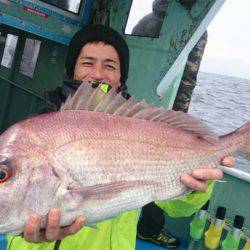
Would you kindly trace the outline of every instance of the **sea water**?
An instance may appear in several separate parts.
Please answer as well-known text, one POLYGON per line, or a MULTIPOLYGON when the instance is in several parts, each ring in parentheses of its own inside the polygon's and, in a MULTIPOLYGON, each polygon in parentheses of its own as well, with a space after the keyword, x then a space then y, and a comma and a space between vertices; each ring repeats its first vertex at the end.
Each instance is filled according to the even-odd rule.
MULTIPOLYGON (((237 78, 229 76, 219 75, 201 72, 198 75, 197 85, 194 91, 189 109, 189 113, 194 115, 202 120, 216 132, 220 135, 231 132, 238 128, 250 120, 250 79, 237 78)), ((237 156, 237 166, 235 167, 250 173, 250 161, 249 161, 241 156, 237 156)))

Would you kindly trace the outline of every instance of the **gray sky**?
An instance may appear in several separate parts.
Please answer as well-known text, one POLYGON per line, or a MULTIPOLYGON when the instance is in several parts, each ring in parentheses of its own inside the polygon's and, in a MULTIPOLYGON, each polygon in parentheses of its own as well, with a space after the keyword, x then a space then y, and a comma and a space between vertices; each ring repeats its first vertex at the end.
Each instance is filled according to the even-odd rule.
POLYGON ((201 66, 201 71, 234 76, 244 78, 250 78, 250 27, 250 0, 226 0, 225 4, 222 7, 215 18, 209 26, 208 31, 208 40, 201 66))

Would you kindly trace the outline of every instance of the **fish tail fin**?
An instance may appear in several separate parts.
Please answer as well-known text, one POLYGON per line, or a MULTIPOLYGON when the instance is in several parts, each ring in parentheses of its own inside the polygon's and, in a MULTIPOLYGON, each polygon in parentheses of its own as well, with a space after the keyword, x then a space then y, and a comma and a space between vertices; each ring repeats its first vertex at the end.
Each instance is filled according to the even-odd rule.
POLYGON ((250 160, 250 122, 245 123, 243 126, 228 134, 220 136, 220 140, 223 144, 223 140, 228 146, 228 141, 230 141, 233 143, 230 143, 233 148, 232 147, 232 152, 236 152, 236 151, 241 154, 246 158, 249 160, 250 160))
POLYGON ((238 134, 244 135, 244 146, 241 148, 240 153, 242 153, 249 161, 250 159, 250 122, 247 122, 247 123, 235 131, 237 135, 238 134))

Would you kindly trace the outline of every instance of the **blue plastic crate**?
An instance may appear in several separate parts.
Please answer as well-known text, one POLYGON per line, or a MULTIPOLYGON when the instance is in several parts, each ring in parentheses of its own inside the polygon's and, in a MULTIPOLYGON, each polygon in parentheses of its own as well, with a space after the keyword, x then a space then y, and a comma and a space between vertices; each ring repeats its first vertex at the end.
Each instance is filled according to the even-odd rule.
POLYGON ((7 242, 6 235, 1 235, 0 233, 0 250, 6 250, 7 248, 7 242))

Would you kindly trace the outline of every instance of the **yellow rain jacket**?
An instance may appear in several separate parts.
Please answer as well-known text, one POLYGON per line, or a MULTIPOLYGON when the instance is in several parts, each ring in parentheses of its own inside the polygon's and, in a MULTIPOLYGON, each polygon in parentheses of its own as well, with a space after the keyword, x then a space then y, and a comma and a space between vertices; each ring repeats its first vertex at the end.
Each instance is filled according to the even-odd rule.
MULTIPOLYGON (((97 224, 98 230, 87 227, 85 227, 75 235, 69 236, 62 240, 59 250, 130 250, 134 250, 135 248, 137 224, 139 217, 139 211, 137 210, 127 212, 123 213, 111 220, 108 220, 97 224)), ((210 183, 206 191, 204 192, 194 192, 181 199, 164 202, 155 202, 160 207, 172 217, 185 217, 189 216, 200 209, 210 197, 212 192, 213 183, 210 183)), ((7 250, 54 250, 55 242, 48 243, 34 244, 26 242, 22 237, 18 237, 8 236, 8 241, 7 250)))

